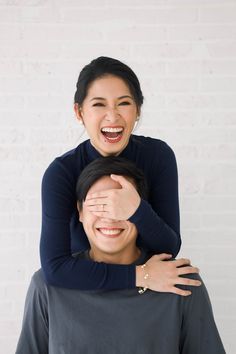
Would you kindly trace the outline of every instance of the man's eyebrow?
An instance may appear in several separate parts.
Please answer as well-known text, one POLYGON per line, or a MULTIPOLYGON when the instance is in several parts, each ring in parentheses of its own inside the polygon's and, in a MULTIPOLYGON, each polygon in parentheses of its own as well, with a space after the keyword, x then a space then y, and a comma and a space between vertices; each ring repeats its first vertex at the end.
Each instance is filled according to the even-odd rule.
MULTIPOLYGON (((128 95, 124 95, 117 98, 120 100, 121 99, 128 98, 133 99, 133 97, 128 95)), ((105 98, 101 97, 95 97, 93 98, 89 101, 98 100, 107 100, 105 98)))

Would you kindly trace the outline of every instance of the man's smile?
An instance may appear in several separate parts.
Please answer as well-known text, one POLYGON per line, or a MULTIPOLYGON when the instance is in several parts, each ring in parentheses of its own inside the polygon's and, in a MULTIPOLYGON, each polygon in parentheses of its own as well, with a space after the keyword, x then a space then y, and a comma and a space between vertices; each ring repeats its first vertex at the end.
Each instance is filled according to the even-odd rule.
POLYGON ((97 229, 102 235, 106 237, 113 238, 120 236, 121 234, 124 230, 123 228, 97 228, 97 229))

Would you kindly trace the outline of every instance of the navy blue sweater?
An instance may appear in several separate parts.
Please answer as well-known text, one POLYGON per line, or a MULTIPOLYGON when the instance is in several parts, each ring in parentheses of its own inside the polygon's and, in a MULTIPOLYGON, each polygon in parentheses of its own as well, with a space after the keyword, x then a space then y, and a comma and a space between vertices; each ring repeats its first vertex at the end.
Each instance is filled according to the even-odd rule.
MULTIPOLYGON (((89 246, 87 238, 80 222, 76 205, 75 187, 79 175, 86 165, 101 155, 95 149, 91 144, 89 139, 74 149, 55 159, 46 170, 42 182, 42 225, 40 247, 40 252, 42 267, 46 281, 51 285, 61 287, 85 290, 106 289, 122 289, 135 287, 135 265, 120 265, 99 263, 72 257, 71 253, 84 250, 89 246)), ((142 169, 148 182, 149 190, 149 201, 142 200, 139 207, 129 220, 135 224, 138 230, 138 244, 155 253, 171 253, 175 258, 181 246, 179 219, 178 178, 175 156, 171 148, 163 141, 147 137, 131 135, 129 143, 120 155, 134 162, 138 168, 142 169)))

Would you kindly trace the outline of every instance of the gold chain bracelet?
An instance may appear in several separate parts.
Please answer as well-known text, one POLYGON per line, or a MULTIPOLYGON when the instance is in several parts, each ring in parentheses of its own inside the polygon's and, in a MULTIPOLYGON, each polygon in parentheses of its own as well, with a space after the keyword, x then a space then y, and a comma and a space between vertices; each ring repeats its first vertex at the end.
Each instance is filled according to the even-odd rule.
MULTIPOLYGON (((142 265, 141 264, 141 268, 144 272, 144 280, 147 280, 149 278, 149 274, 146 270, 145 267, 146 269, 147 265, 146 263, 142 265)), ((143 287, 140 287, 138 291, 140 293, 138 294, 143 294, 148 288, 147 286, 143 287)))

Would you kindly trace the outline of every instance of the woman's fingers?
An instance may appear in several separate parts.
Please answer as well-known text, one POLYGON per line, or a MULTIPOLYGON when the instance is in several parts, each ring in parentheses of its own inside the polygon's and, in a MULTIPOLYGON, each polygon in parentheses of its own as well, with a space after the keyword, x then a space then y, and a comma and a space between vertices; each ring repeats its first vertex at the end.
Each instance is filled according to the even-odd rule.
POLYGON ((106 217, 118 220, 128 220, 135 212, 140 205, 141 199, 138 193, 133 184, 121 176, 115 176, 114 174, 113 179, 118 181, 122 187, 119 189, 107 189, 109 190, 89 194, 86 198, 84 204, 88 209, 90 211, 94 213, 102 213, 107 212, 106 217))
POLYGON ((154 255, 153 258, 154 259, 157 261, 162 261, 172 258, 172 255, 171 254, 163 253, 162 254, 154 255))
POLYGON ((187 266, 186 267, 182 267, 177 269, 178 275, 182 275, 195 273, 199 273, 199 269, 197 267, 187 266))
POLYGON ((98 192, 89 194, 86 197, 86 201, 94 199, 97 199, 107 197, 107 196, 109 192, 109 190, 105 190, 105 191, 98 192))
POLYGON ((100 197, 95 199, 93 198, 87 200, 87 199, 85 200, 84 205, 89 206, 99 205, 106 204, 108 200, 107 198, 109 197, 105 196, 104 197, 100 197))
POLYGON ((185 290, 178 288, 174 286, 170 289, 171 294, 172 293, 174 293, 181 296, 187 296, 191 295, 191 291, 187 290, 185 290))
POLYGON ((189 278, 179 277, 178 277, 175 282, 176 284, 180 285, 195 286, 199 286, 201 285, 201 281, 199 280, 189 278))
POLYGON ((141 273, 141 281, 139 276, 138 281, 142 284, 137 286, 149 287, 152 290, 162 292, 171 292, 183 296, 187 296, 191 294, 191 291, 188 289, 180 289, 177 285, 194 286, 201 286, 201 281, 197 279, 192 279, 188 274, 199 274, 199 268, 190 266, 190 260, 186 258, 183 258, 175 260, 168 260, 172 256, 163 252, 163 254, 155 255, 150 258, 147 262, 147 268, 149 276, 146 281, 142 278, 144 273, 141 273))
POLYGON ((173 261, 174 262, 176 267, 180 267, 188 265, 192 264, 190 263, 192 262, 188 259, 185 258, 181 258, 173 261))
POLYGON ((87 209, 91 212, 102 212, 106 211, 106 204, 100 204, 96 205, 88 206, 87 209))
POLYGON ((110 176, 112 179, 120 184, 122 188, 128 188, 132 185, 130 181, 126 180, 128 179, 123 176, 119 175, 111 174, 110 176))

